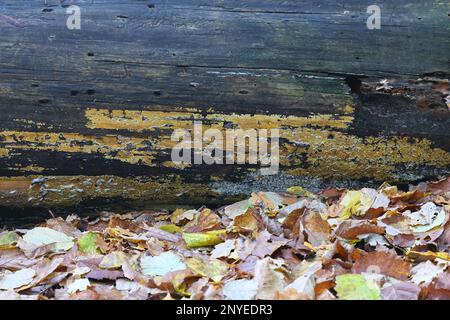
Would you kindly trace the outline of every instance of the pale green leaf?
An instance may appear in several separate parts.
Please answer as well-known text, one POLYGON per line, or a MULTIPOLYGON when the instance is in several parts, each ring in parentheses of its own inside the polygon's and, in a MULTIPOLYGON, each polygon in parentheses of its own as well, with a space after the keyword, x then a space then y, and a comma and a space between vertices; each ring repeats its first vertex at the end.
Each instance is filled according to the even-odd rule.
POLYGON ((344 274, 336 277, 336 285, 335 289, 340 300, 380 300, 380 290, 378 286, 371 280, 366 279, 363 275, 357 274, 344 274))
POLYGON ((82 253, 91 254, 99 253, 99 247, 97 243, 97 242, 99 235, 93 232, 89 232, 81 236, 78 240, 78 244, 79 248, 82 253))
POLYGON ((28 231, 23 237, 24 241, 38 247, 51 244, 54 244, 53 251, 66 251, 71 249, 74 245, 73 238, 65 234, 46 227, 37 227, 28 231))

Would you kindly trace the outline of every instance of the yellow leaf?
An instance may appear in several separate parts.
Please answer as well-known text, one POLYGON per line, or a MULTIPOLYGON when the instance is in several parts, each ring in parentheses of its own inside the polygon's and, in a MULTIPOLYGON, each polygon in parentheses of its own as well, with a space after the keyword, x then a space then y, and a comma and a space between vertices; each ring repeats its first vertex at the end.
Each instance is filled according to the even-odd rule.
POLYGON ((292 186, 285 191, 288 193, 296 196, 307 197, 313 197, 314 195, 310 192, 302 187, 298 186, 292 186))
POLYGON ((218 236, 227 232, 225 231, 227 230, 219 230, 215 231, 210 231, 202 233, 183 233, 182 237, 186 243, 189 248, 194 248, 212 246, 216 245, 224 241, 223 239, 218 236))
POLYGON ((344 207, 343 213, 341 214, 340 218, 344 220, 349 218, 353 215, 359 216, 364 215, 371 206, 373 201, 369 196, 361 191, 348 191, 344 197, 341 201, 340 205, 344 207))
POLYGON ((209 278, 216 282, 220 281, 229 270, 229 266, 227 263, 217 259, 211 259, 206 262, 199 258, 191 258, 186 261, 186 263, 193 272, 205 277, 209 278))
POLYGON ((12 232, 7 232, 1 235, 0 238, 0 249, 10 249, 15 248, 17 243, 20 239, 20 237, 17 233, 10 231, 12 232))
POLYGON ((406 254, 409 258, 416 260, 433 260, 437 258, 440 259, 450 261, 450 254, 449 254, 445 252, 436 252, 428 251, 424 252, 412 251, 407 251, 406 254))
POLYGON ((169 224, 161 226, 158 228, 160 229, 167 232, 173 233, 177 233, 182 231, 182 228, 174 224, 169 224))
POLYGON ((120 268, 125 261, 127 261, 127 257, 123 252, 119 251, 115 251, 103 257, 102 261, 100 262, 99 267, 105 269, 115 269, 120 268))

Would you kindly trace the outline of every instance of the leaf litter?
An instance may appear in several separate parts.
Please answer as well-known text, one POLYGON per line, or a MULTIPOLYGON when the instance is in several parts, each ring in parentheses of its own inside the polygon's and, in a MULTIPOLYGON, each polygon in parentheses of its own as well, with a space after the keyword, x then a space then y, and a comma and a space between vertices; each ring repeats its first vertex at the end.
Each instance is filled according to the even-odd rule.
POLYGON ((170 299, 199 300, 222 299, 241 300, 266 299, 311 300, 430 300, 450 299, 450 177, 437 182, 422 183, 406 193, 386 183, 375 189, 350 190, 329 188, 316 195, 301 187, 291 187, 284 193, 254 192, 249 199, 213 210, 205 207, 187 210, 180 208, 172 212, 151 210, 121 215, 106 211, 96 218, 82 218, 72 215, 66 218, 52 218, 33 228, 0 231, 0 299, 31 300, 64 299, 140 299, 166 300, 170 299))

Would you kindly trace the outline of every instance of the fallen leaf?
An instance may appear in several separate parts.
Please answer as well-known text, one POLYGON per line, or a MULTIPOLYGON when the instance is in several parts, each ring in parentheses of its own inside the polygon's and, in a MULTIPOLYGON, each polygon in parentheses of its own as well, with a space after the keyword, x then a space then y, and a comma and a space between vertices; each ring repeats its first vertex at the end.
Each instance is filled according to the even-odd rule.
POLYGON ((158 256, 153 257, 145 256, 141 257, 140 265, 142 270, 143 274, 150 276, 163 276, 168 273, 180 270, 186 269, 187 267, 181 260, 179 256, 169 251, 170 252, 165 252, 158 256))
POLYGON ((255 274, 254 279, 258 285, 258 291, 256 297, 259 299, 267 300, 274 299, 276 293, 282 290, 286 285, 283 274, 280 269, 280 266, 273 259, 269 258, 265 258, 257 261, 255 267, 255 274))
POLYGON ((429 261, 425 261, 418 264, 411 269, 411 281, 418 285, 422 284, 427 285, 431 283, 439 274, 443 273, 445 268, 441 266, 438 266, 429 261))
POLYGON ((211 257, 214 258, 223 258, 223 257, 227 258, 231 258, 230 256, 232 251, 236 249, 236 240, 232 239, 229 239, 225 241, 225 242, 217 244, 214 248, 211 253, 211 257))
POLYGON ((340 300, 380 300, 380 290, 378 286, 372 281, 366 279, 363 275, 355 274, 344 274, 336 277, 336 284, 335 289, 340 300))
POLYGON ((103 257, 102 261, 100 262, 99 267, 105 269, 116 269, 121 268, 123 263, 127 260, 127 257, 123 252, 119 251, 114 251, 103 257))
POLYGON ((100 252, 99 247, 97 243, 99 238, 99 234, 92 232, 88 232, 82 236, 78 239, 78 244, 79 248, 82 253, 91 254, 101 253, 100 252))
POLYGON ((253 243, 251 254, 257 257, 262 258, 271 255, 282 246, 286 245, 289 241, 288 239, 284 239, 272 237, 272 236, 267 230, 263 230, 265 231, 260 232, 253 243))
POLYGON ((382 288, 381 292, 381 296, 383 300, 417 300, 421 290, 420 287, 415 284, 408 282, 398 282, 388 286, 382 288))
POLYGON ((286 190, 287 193, 301 197, 305 197, 309 198, 314 197, 314 194, 310 192, 302 187, 298 186, 294 186, 289 188, 286 190))
POLYGON ((223 293, 226 298, 230 300, 253 300, 258 292, 258 284, 255 280, 243 279, 227 281, 223 287, 223 293))
POLYGON ((82 278, 84 279, 76 279, 75 281, 68 285, 67 289, 67 293, 72 294, 73 294, 79 291, 83 291, 90 287, 91 285, 88 279, 82 278))
POLYGON ((328 242, 329 242, 329 239, 331 231, 330 225, 323 219, 319 213, 310 211, 306 213, 303 217, 303 223, 305 231, 308 237, 307 236, 308 241, 315 247, 319 246, 328 242))
POLYGON ((348 191, 341 200, 340 204, 343 208, 342 216, 341 214, 340 219, 349 219, 352 215, 359 216, 364 215, 371 206, 374 200, 368 195, 362 191, 348 191))
POLYGON ((35 270, 31 269, 24 269, 14 272, 7 272, 0 276, 0 290, 6 290, 15 289, 23 286, 28 284, 32 281, 36 274, 35 270))
POLYGON ((427 184, 426 190, 427 192, 431 192, 434 194, 443 194, 450 191, 450 176, 448 177, 436 182, 431 182, 427 184))
POLYGON ((210 259, 206 261, 199 258, 191 258, 186 260, 186 265, 196 274, 209 278, 215 282, 217 282, 221 280, 229 270, 229 266, 227 263, 217 259, 210 259))
POLYGON ((21 239, 19 235, 17 233, 10 231, 9 232, 5 232, 0 234, 0 249, 10 249, 16 247, 17 242, 21 239))
POLYGON ((353 273, 360 273, 358 274, 369 272, 376 273, 386 275, 401 280, 407 280, 410 274, 411 270, 411 266, 409 262, 405 261, 400 257, 393 251, 376 251, 372 252, 364 253, 358 257, 353 265, 352 270, 353 273))
POLYGON ((217 231, 210 231, 202 233, 183 233, 182 236, 188 247, 189 248, 196 248, 203 247, 214 246, 224 241, 220 236, 226 232, 225 230, 219 230, 217 231))
POLYGON ((237 232, 247 234, 247 233, 251 234, 256 235, 259 230, 262 229, 262 224, 260 220, 257 216, 255 209, 251 208, 250 208, 243 214, 235 217, 233 221, 233 230, 237 232))
POLYGON ((70 250, 74 244, 73 239, 75 238, 65 235, 65 234, 46 227, 36 227, 26 233, 23 237, 23 241, 27 243, 31 244, 37 247, 48 245, 52 245, 52 247, 55 252, 64 251, 70 250))
POLYGON ((371 234, 369 233, 378 234, 384 234, 384 229, 366 220, 346 220, 341 222, 335 231, 336 236, 346 239, 357 239, 358 236, 362 234, 371 234))

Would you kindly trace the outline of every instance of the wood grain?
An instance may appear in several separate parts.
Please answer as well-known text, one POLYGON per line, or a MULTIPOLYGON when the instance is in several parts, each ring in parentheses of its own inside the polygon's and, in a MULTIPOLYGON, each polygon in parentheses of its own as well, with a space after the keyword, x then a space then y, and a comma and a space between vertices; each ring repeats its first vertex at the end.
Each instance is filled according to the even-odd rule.
POLYGON ((419 1, 398 0, 382 1, 382 30, 368 30, 366 9, 373 1, 332 1, 204 0, 142 1, 138 0, 44 1, 2 0, 0 10, 0 200, 7 207, 66 207, 107 198, 156 203, 224 203, 258 189, 280 191, 292 185, 303 185, 314 190, 332 183, 339 186, 376 185, 381 182, 409 183, 448 175, 450 171, 450 113, 445 101, 449 88, 449 1, 419 1), (197 165, 181 168, 170 163, 171 133, 177 128, 190 128, 195 120, 202 120, 206 128, 279 128, 281 135, 281 170, 277 176, 260 176, 257 166, 197 165), (81 30, 67 30, 65 9, 72 4, 81 6, 81 30), (116 182, 98 189, 94 183, 99 179, 116 182), (378 89, 381 79, 388 79, 391 89, 378 89), (45 177, 47 182, 31 184, 38 177, 45 177))

